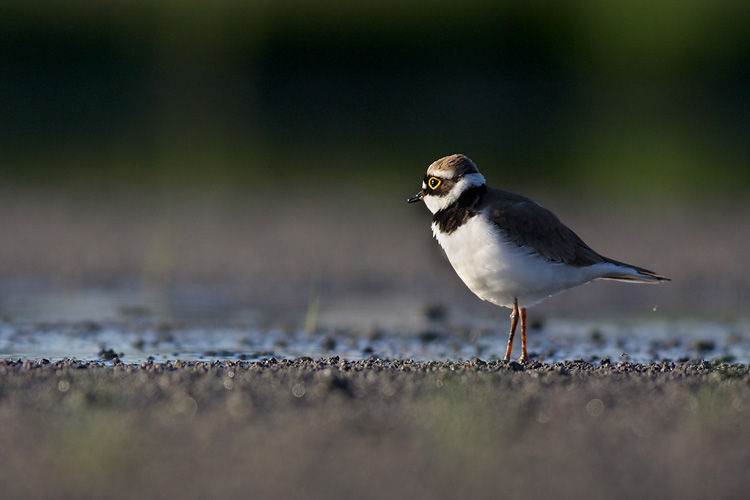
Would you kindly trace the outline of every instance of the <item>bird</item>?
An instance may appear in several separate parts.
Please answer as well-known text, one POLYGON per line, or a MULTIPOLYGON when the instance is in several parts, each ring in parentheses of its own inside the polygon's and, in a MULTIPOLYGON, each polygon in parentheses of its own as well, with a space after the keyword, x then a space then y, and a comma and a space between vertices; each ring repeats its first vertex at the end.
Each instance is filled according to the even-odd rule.
POLYGON ((510 331, 504 360, 509 362, 519 318, 521 323, 522 351, 518 363, 530 363, 526 340, 526 308, 573 287, 598 279, 640 283, 658 283, 671 280, 650 270, 614 260, 597 253, 550 211, 527 197, 487 186, 486 181, 472 160, 460 153, 438 159, 430 165, 423 179, 421 190, 408 199, 408 203, 423 202, 432 214, 432 232, 457 274, 470 290, 481 299, 512 310, 510 331))

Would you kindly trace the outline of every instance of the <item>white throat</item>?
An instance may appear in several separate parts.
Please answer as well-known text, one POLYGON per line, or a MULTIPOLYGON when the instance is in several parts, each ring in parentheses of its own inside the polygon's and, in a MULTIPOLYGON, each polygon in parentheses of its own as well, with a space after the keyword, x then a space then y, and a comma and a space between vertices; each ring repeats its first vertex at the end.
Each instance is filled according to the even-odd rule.
MULTIPOLYGON (((429 193, 424 196, 424 202, 427 207, 433 214, 453 204, 467 189, 478 186, 484 185, 486 182, 481 173, 472 173, 463 176, 453 187, 447 195, 443 196, 430 195, 429 193)), ((426 186, 422 186, 426 191, 426 186)))

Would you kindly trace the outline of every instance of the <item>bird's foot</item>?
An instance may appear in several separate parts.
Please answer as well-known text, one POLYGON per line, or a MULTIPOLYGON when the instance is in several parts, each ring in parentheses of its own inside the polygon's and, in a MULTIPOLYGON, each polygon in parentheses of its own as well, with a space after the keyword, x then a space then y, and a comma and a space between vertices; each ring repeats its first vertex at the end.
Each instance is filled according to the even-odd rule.
POLYGON ((526 364, 531 363, 530 356, 529 358, 528 354, 524 353, 524 355, 520 356, 517 362, 521 364, 526 364))

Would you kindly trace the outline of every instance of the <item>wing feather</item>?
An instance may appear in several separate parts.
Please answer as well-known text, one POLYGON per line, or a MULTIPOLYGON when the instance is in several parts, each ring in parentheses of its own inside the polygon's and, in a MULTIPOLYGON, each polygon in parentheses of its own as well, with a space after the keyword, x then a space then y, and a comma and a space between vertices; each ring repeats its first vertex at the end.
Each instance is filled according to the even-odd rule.
POLYGON ((583 267, 610 261, 589 247, 585 242, 566 226, 549 210, 525 197, 497 189, 489 189, 485 201, 493 207, 490 214, 492 222, 505 234, 507 239, 521 247, 526 247, 547 260, 577 267, 583 267))

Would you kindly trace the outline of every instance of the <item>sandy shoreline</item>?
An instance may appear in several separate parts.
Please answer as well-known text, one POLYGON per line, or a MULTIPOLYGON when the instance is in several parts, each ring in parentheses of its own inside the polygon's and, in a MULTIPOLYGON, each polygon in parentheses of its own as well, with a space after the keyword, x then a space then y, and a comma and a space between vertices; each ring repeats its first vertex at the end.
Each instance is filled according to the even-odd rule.
POLYGON ((750 485, 750 418, 750 368, 746 365, 696 361, 684 363, 571 362, 525 366, 498 361, 415 362, 407 359, 347 361, 337 357, 321 359, 130 364, 0 360, 0 448, 0 481, 6 494, 26 497, 131 498, 163 497, 214 498, 244 492, 256 498, 376 498, 413 496, 431 498, 565 497, 588 496, 695 498, 741 496, 750 485))

